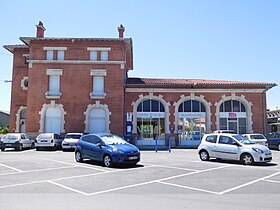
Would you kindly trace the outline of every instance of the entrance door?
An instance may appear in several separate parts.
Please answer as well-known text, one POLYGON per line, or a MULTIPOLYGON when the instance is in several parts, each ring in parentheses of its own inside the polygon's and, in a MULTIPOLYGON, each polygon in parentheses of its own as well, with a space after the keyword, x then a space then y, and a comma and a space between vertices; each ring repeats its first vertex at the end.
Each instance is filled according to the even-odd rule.
POLYGON ((25 133, 26 131, 26 119, 21 119, 20 122, 20 131, 21 133, 25 133))
POLYGON ((229 130, 233 130, 237 133, 239 133, 238 128, 238 124, 237 119, 232 120, 234 119, 229 119, 228 122, 228 128, 229 130))

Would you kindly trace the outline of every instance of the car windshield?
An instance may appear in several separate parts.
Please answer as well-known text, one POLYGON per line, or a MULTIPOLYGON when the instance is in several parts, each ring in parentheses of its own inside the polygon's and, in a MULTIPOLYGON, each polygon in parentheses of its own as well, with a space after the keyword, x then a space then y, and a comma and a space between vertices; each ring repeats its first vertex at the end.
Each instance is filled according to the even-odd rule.
POLYGON ((201 135, 200 131, 190 131, 190 134, 193 135, 201 135))
POLYGON ((101 137, 101 138, 105 144, 111 145, 120 144, 127 144, 127 142, 125 140, 118 136, 114 135, 104 135, 102 136, 101 137))
POLYGON ((232 137, 238 140, 240 143, 245 144, 255 144, 255 143, 239 135, 233 135, 232 137))
POLYGON ((64 137, 67 139, 80 139, 81 135, 79 134, 69 134, 64 137))
POLYGON ((251 139, 257 139, 255 140, 261 139, 265 139, 265 137, 261 134, 253 134, 255 135, 250 135, 251 137, 251 139))
POLYGON ((52 138, 52 134, 40 134, 38 137, 38 139, 51 139, 52 138))
POLYGON ((2 140, 17 140, 18 138, 18 136, 16 135, 8 135, 10 134, 4 136, 3 135, 2 140))

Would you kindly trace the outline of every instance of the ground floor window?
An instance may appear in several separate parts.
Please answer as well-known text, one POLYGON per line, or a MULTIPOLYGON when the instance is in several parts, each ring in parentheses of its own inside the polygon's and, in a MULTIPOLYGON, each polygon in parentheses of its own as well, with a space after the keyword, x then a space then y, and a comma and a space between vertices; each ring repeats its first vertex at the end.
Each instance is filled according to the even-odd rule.
POLYGON ((246 118, 220 118, 220 130, 233 130, 237 133, 240 134, 245 134, 247 130, 246 123, 246 118))
POLYGON ((178 126, 178 130, 179 140, 201 140, 204 134, 205 134, 206 126, 205 121, 206 121, 205 117, 200 117, 202 118, 179 118, 178 126))
POLYGON ((89 124, 90 124, 89 128, 89 132, 92 133, 105 133, 107 131, 106 126, 106 111, 104 109, 100 108, 95 108, 90 111, 90 120, 89 124))
POLYGON ((61 122, 62 114, 60 109, 56 108, 49 108, 46 110, 45 123, 45 132, 51 133, 55 133, 60 134, 61 132, 61 122))
POLYGON ((165 139, 165 135, 164 125, 165 119, 163 118, 137 118, 137 127, 138 139, 165 139))

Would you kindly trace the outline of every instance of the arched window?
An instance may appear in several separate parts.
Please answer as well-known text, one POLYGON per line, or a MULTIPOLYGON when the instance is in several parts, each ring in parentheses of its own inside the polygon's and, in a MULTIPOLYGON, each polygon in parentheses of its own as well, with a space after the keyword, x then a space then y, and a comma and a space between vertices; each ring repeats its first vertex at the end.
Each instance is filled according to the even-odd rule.
POLYGON ((107 131, 106 124, 106 111, 104 109, 100 108, 93 108, 90 112, 90 120, 89 124, 90 124, 89 128, 89 132, 92 133, 105 133, 107 131))
POLYGON ((240 134, 242 134, 246 133, 247 129, 247 124, 246 126, 247 118, 246 109, 243 103, 239 101, 235 100, 228 100, 223 102, 220 106, 219 111, 220 111, 219 116, 219 125, 220 125, 219 129, 224 130, 233 130, 240 134))
POLYGON ((159 101, 151 99, 141 101, 137 107, 137 132, 140 140, 141 139, 164 139, 165 129, 165 109, 163 104, 159 101))
POLYGON ((61 120, 62 114, 60 109, 56 108, 47 108, 45 116, 45 132, 50 132, 60 134, 61 132, 61 120))
POLYGON ((200 141, 202 137, 206 130, 206 110, 204 105, 201 101, 193 100, 186 100, 179 105, 178 110, 178 131, 180 142, 180 144, 190 144, 184 140, 198 140, 200 141))

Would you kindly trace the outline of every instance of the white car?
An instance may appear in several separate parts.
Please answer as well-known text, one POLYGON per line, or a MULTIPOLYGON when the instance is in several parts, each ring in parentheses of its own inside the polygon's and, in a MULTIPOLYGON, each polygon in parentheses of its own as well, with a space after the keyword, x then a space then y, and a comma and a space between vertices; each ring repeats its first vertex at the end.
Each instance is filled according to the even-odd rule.
POLYGON ((40 133, 36 138, 35 143, 36 149, 37 151, 42 148, 53 148, 51 149, 55 150, 61 147, 62 139, 59 134, 51 133, 40 133))
POLYGON ((245 165, 251 164, 255 162, 269 162, 272 160, 272 156, 271 152, 268 147, 252 142, 249 140, 245 139, 241 136, 237 134, 217 133, 219 134, 207 134, 203 136, 202 141, 198 148, 198 152, 199 156, 202 161, 206 161, 212 158, 235 160, 241 161, 245 165))
POLYGON ((75 149, 76 147, 76 143, 79 141, 80 137, 84 134, 82 133, 67 133, 63 141, 62 142, 62 150, 64 151, 68 149, 75 149))
POLYGON ((254 142, 258 144, 265 145, 263 146, 268 146, 268 142, 266 138, 263 134, 255 133, 251 134, 244 134, 242 135, 244 138, 254 142))
POLYGON ((34 148, 35 146, 34 141, 28 138, 28 136, 24 133, 9 133, 5 135, 1 138, 0 145, 1 151, 3 151, 7 148, 14 148, 15 150, 20 151, 24 148, 34 148))

